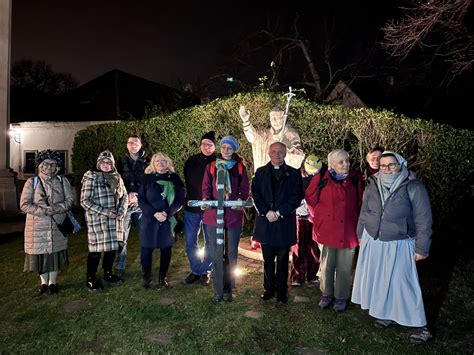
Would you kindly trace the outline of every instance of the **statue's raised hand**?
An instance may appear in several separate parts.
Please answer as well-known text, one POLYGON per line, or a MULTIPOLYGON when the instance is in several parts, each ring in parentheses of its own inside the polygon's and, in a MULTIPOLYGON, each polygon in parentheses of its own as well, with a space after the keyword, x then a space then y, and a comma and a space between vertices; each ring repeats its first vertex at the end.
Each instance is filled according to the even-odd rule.
POLYGON ((241 105, 239 109, 239 114, 241 118, 244 123, 249 121, 250 115, 250 111, 246 109, 247 108, 243 105, 241 105))

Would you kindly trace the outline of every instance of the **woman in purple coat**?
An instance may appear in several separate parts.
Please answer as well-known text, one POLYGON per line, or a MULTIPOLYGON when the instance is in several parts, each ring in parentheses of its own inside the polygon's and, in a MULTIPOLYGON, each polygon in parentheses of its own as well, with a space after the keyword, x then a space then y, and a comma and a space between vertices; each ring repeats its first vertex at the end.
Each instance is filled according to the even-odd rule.
POLYGON ((151 287, 152 281, 152 276, 151 272, 153 251, 157 248, 161 251, 158 288, 165 288, 169 287, 166 276, 170 263, 172 246, 175 242, 174 233, 174 228, 176 224, 175 214, 182 208, 184 201, 184 185, 178 175, 174 173, 174 167, 170 158, 165 153, 157 152, 151 159, 150 165, 145 170, 145 175, 141 186, 138 193, 138 203, 143 212, 140 232, 141 256, 141 260, 144 282, 143 286, 147 289, 151 287))
MULTIPOLYGON (((243 223, 243 213, 242 209, 235 209, 227 207, 224 210, 224 230, 225 236, 224 255, 225 253, 224 263, 217 262, 220 254, 219 247, 216 236, 217 226, 217 209, 209 209, 205 211, 203 218, 203 223, 207 225, 209 235, 213 265, 213 276, 214 296, 213 300, 216 302, 223 300, 230 302, 232 301, 232 288, 235 284, 235 279, 234 272, 236 267, 238 247, 243 223)), ((231 136, 225 136, 220 143, 220 151, 215 162, 208 164, 205 171, 202 184, 202 198, 206 200, 217 200, 217 170, 223 168, 225 172, 225 182, 224 184, 225 200, 246 200, 249 195, 249 182, 246 168, 241 159, 236 153, 239 147, 237 140, 231 136)), ((203 206, 204 210, 208 206, 203 206)))

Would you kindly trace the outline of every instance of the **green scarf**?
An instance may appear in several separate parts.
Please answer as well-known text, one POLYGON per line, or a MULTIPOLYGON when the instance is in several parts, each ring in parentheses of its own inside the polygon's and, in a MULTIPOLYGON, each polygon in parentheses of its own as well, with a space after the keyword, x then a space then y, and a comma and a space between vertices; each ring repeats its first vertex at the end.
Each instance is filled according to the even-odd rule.
MULTIPOLYGON (((175 190, 174 185, 171 181, 163 180, 158 180, 157 183, 163 186, 163 194, 162 192, 163 197, 167 200, 169 206, 171 206, 175 199, 175 190)), ((175 217, 173 216, 168 218, 169 222, 170 222, 171 230, 174 237, 174 229, 177 225, 177 221, 175 217)))

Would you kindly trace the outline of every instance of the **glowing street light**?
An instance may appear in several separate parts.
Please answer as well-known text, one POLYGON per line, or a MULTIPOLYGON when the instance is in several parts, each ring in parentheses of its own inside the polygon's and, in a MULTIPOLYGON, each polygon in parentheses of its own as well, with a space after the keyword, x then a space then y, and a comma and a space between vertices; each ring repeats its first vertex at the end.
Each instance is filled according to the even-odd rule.
POLYGON ((16 143, 21 143, 21 133, 20 131, 16 129, 11 129, 13 130, 10 130, 8 134, 9 134, 10 138, 13 138, 16 143))
POLYGON ((234 270, 234 275, 235 277, 239 277, 243 275, 244 274, 243 270, 238 267, 237 266, 234 270))
POLYGON ((205 250, 204 248, 200 248, 196 251, 198 252, 196 253, 198 257, 202 260, 204 259, 205 254, 205 250))

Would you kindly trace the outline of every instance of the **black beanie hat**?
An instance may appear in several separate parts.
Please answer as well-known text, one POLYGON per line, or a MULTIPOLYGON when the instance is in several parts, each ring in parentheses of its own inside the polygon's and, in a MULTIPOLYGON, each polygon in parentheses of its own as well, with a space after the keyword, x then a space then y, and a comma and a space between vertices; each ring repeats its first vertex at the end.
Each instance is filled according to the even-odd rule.
POLYGON ((216 142, 215 133, 214 131, 211 131, 206 133, 202 136, 200 141, 204 140, 202 139, 207 139, 211 140, 214 144, 215 146, 216 142))

